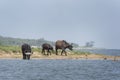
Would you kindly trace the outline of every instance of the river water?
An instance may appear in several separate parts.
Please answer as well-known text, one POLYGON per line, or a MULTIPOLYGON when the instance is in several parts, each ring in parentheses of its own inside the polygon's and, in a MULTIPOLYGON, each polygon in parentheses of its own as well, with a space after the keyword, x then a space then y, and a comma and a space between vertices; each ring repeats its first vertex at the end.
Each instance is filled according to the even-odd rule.
POLYGON ((88 52, 97 54, 101 54, 114 56, 120 56, 120 49, 79 49, 76 51, 88 52))
POLYGON ((41 59, 33 59, 29 60, 15 59, 0 59, 0 80, 120 80, 120 61, 104 60, 53 60, 45 59, 47 60, 41 59))

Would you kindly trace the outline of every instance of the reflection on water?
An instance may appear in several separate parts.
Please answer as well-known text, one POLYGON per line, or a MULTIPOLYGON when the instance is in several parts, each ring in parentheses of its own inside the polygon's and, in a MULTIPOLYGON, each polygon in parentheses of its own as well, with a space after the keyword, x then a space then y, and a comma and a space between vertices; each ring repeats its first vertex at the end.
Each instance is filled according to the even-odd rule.
POLYGON ((11 59, 1 59, 0 62, 0 80, 120 80, 120 61, 116 61, 116 62, 108 60, 41 60, 35 59, 29 60, 11 59))

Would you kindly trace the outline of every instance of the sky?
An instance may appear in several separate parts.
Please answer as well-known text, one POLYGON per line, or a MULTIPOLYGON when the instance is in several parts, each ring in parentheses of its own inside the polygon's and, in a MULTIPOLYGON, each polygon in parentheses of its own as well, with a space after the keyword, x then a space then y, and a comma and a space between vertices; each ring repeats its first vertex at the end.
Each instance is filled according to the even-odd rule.
POLYGON ((30 39, 38 39, 43 38, 46 40, 52 41, 61 40, 66 40, 66 41, 79 44, 80 46, 84 46, 86 42, 94 41, 95 43, 94 42, 95 47, 103 48, 116 49, 120 49, 120 21, 120 0, 0 0, 0 34, 1 36, 17 38, 30 39))

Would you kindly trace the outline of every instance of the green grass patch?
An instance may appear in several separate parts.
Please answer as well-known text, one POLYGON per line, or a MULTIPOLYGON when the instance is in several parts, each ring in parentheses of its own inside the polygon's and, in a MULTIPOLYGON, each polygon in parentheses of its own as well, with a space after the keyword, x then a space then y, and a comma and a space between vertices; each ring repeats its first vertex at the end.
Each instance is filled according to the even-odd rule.
POLYGON ((41 48, 32 48, 32 52, 40 52, 38 53, 42 52, 42 49, 41 48))
MULTIPOLYGON (((0 51, 4 51, 6 53, 21 53, 22 51, 21 52, 21 47, 19 46, 0 46, 0 51)), ((32 52, 41 52, 41 49, 39 48, 32 48, 32 52)))
POLYGON ((15 53, 21 52, 21 50, 19 46, 0 46, 0 50, 5 52, 8 53, 12 53, 10 52, 15 53))

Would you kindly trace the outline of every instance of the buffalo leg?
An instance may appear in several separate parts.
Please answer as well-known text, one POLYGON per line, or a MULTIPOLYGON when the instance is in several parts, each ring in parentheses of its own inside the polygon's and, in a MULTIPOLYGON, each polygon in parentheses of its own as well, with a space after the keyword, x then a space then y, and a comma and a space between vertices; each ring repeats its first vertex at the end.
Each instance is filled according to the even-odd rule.
POLYGON ((49 52, 51 56, 51 52, 49 50, 49 52))
POLYGON ((67 57, 67 54, 65 50, 64 48, 61 53, 62 56, 64 52, 67 57))
POLYGON ((56 55, 58 55, 58 50, 57 52, 58 49, 56 47, 56 55))
POLYGON ((47 55, 49 55, 49 48, 47 51, 47 55))
POLYGON ((23 59, 26 59, 26 56, 23 52, 23 59))
POLYGON ((42 52, 45 56, 45 51, 46 50, 42 49, 42 52))
POLYGON ((61 55, 63 55, 64 50, 62 50, 61 55))
POLYGON ((67 54, 65 50, 64 51, 64 52, 67 57, 67 54))
POLYGON ((47 54, 50 55, 51 55, 51 53, 49 49, 48 50, 47 54))
POLYGON ((30 59, 30 55, 27 55, 27 59, 29 60, 30 59))

